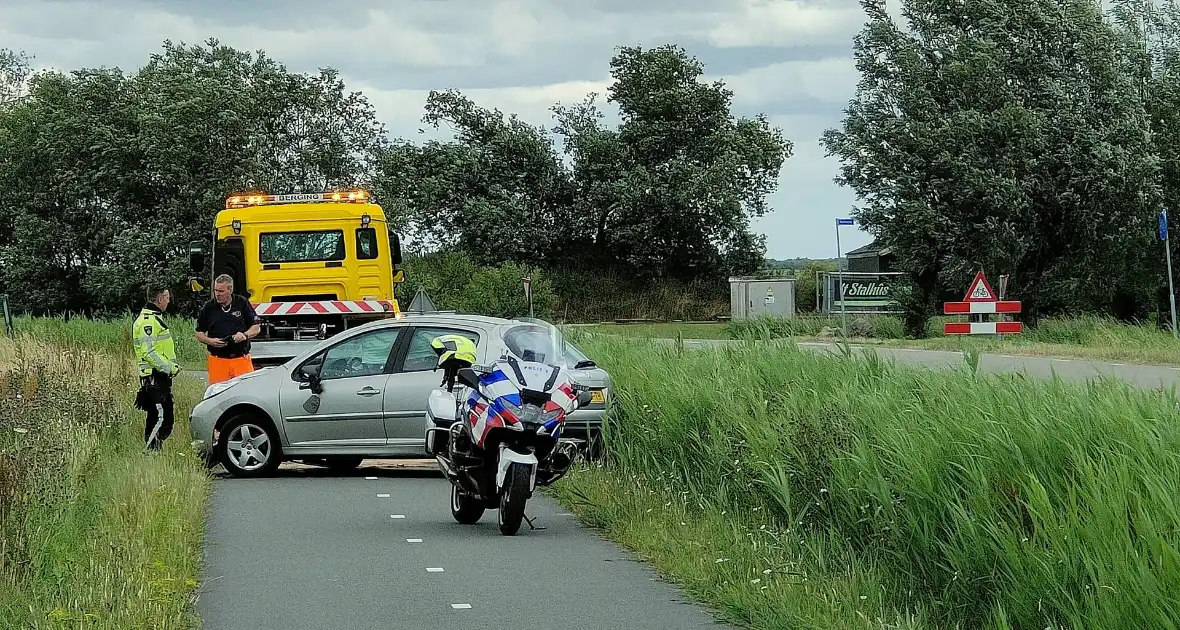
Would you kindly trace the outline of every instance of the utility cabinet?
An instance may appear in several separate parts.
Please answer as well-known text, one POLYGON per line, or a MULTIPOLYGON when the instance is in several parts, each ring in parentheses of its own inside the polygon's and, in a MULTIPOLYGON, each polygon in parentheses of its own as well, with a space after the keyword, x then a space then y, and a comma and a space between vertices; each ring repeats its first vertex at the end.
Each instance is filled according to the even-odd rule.
POLYGON ((789 317, 796 317, 795 298, 795 278, 730 277, 729 281, 731 297, 731 319, 736 320, 760 316, 789 317))

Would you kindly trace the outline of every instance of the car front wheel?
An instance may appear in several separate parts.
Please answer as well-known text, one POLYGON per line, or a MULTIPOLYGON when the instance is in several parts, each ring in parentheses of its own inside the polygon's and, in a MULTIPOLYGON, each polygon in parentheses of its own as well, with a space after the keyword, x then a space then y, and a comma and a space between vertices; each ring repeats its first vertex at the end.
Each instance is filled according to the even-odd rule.
POLYGON ((252 415, 244 414, 233 418, 221 429, 219 439, 215 449, 217 458, 231 475, 238 477, 256 477, 270 475, 275 471, 281 462, 279 438, 269 422, 261 421, 252 415))

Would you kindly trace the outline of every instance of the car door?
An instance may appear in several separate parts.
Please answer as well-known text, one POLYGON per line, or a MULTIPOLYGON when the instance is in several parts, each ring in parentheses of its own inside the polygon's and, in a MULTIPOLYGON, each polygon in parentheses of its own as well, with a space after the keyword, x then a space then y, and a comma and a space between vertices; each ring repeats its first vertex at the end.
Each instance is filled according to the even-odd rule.
POLYGON ((388 384, 385 403, 386 414, 385 429, 390 445, 414 445, 424 441, 426 405, 430 392, 441 385, 443 374, 442 370, 435 370, 438 358, 431 347, 431 341, 440 335, 455 334, 467 337, 476 344, 480 361, 485 353, 480 334, 475 328, 448 325, 444 326, 417 326, 408 331, 409 337, 405 350, 398 359, 388 384))
POLYGON ((385 446, 387 442, 384 420, 384 400, 395 348, 405 327, 386 327, 353 336, 327 348, 305 363, 320 365, 322 391, 318 394, 303 388, 295 377, 283 383, 280 393, 280 407, 289 441, 293 447, 344 446, 348 447, 385 446))

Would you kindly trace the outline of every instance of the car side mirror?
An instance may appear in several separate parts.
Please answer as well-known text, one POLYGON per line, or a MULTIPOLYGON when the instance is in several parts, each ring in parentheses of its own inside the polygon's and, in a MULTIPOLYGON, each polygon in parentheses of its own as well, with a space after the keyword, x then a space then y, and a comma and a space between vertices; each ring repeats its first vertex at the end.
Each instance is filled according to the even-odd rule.
POLYGON ((390 248, 390 260, 393 265, 397 265, 403 262, 402 250, 399 235, 391 229, 389 232, 390 248))
POLYGON ((204 270, 204 260, 205 252, 203 242, 194 240, 189 243, 190 270, 195 274, 200 275, 204 270))
POLYGON ((583 390, 578 393, 577 398, 578 407, 584 407, 592 402, 592 393, 587 390, 583 390))
POLYGON ((298 378, 301 384, 300 389, 310 390, 317 394, 322 393, 320 364, 312 363, 303 366, 298 373, 298 378))
POLYGON ((473 369, 468 366, 457 371, 457 380, 464 385, 475 390, 479 387, 479 377, 473 369))

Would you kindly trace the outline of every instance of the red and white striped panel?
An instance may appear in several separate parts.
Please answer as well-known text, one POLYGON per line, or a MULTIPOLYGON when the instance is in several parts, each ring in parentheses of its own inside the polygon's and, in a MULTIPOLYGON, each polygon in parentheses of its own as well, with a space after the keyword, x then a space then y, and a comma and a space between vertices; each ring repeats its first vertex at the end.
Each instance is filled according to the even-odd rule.
POLYGON ((944 324, 944 334, 1016 334, 1022 332, 1022 322, 1008 322, 956 322, 944 324))
POLYGON ((393 307, 391 301, 381 300, 368 300, 364 301, 319 301, 297 302, 270 302, 253 304, 258 316, 336 314, 377 314, 385 312, 393 312, 393 307))
POLYGON ((1019 313, 1021 309, 1021 301, 982 301, 980 302, 948 302, 944 303, 944 314, 968 314, 1019 313))

